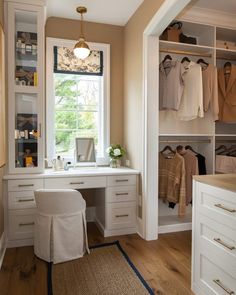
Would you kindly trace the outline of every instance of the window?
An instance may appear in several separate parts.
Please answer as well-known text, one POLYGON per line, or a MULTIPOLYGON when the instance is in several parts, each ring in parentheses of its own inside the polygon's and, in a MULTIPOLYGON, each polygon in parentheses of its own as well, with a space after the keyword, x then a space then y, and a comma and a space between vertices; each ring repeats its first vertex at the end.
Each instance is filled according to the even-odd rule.
POLYGON ((110 123, 109 116, 109 45, 103 44, 89 44, 90 48, 98 52, 102 52, 101 56, 103 63, 102 73, 98 74, 84 73, 75 73, 72 71, 64 71, 55 67, 55 59, 57 62, 57 52, 54 48, 72 48, 76 41, 71 41, 51 38, 47 38, 47 116, 46 120, 47 137, 46 141, 47 145, 47 156, 50 160, 58 155, 72 162, 74 158, 75 142, 75 137, 93 137, 95 141, 95 147, 97 160, 98 164, 107 164, 106 148, 109 144, 109 127, 110 123))

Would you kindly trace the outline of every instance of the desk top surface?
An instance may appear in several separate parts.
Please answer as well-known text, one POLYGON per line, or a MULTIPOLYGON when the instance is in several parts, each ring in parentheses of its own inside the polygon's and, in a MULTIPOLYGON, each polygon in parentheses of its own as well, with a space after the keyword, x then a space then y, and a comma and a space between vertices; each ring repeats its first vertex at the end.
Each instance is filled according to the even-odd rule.
POLYGON ((235 192, 236 192, 236 174, 218 174, 216 175, 205 175, 193 176, 194 180, 203 183, 217 187, 235 192))
POLYGON ((45 173, 20 174, 9 174, 5 175, 3 179, 7 180, 14 179, 26 179, 50 178, 54 178, 77 177, 81 177, 86 176, 84 177, 93 176, 102 176, 123 175, 141 174, 139 173, 141 172, 137 170, 124 167, 119 168, 101 167, 81 167, 73 169, 74 168, 72 168, 67 171, 61 170, 63 171, 54 171, 51 169, 45 169, 45 173))

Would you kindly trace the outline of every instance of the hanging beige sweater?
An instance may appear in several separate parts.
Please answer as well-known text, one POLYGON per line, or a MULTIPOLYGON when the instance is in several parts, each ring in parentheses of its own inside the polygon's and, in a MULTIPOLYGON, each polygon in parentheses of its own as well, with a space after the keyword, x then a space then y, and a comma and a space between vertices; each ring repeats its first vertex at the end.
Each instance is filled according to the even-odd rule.
POLYGON ((180 155, 184 158, 185 164, 185 173, 186 191, 186 205, 187 205, 191 202, 192 198, 192 177, 193 175, 197 175, 199 174, 198 167, 198 161, 196 155, 190 150, 185 150, 182 152, 180 152, 180 155))
POLYGON ((165 201, 176 203, 179 203, 179 210, 178 212, 179 216, 185 215, 186 205, 186 197, 185 174, 185 165, 183 157, 176 153, 173 158, 165 158, 161 152, 159 155, 159 197, 165 201))

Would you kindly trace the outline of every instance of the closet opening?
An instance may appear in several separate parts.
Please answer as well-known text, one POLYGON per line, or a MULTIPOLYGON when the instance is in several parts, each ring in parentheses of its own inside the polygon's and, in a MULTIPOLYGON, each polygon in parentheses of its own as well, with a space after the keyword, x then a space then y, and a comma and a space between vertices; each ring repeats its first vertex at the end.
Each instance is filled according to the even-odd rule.
POLYGON ((233 165, 225 167, 224 161, 229 162, 235 156, 236 144, 236 103, 229 93, 232 89, 232 75, 236 68, 236 29, 232 19, 225 19, 226 27, 222 27, 217 20, 220 11, 215 2, 211 0, 211 6, 202 1, 165 1, 144 32, 144 107, 145 111, 144 120, 144 155, 143 159, 144 167, 143 208, 145 208, 145 239, 158 239, 158 233, 162 233, 187 230, 191 229, 192 212, 191 201, 191 185, 192 175, 199 174, 235 173, 233 165), (174 192, 169 188, 165 188, 165 184, 171 187, 170 174, 165 180, 165 173, 173 174, 177 171, 169 171, 170 167, 182 162, 184 163, 184 170, 177 186, 178 193, 174 192), (185 202, 181 199, 180 186, 183 179, 185 180, 185 202), (198 4, 203 6, 208 5, 208 10, 201 16, 198 4), (223 103, 227 94, 232 103, 230 108, 223 103), (190 172, 188 161, 199 169, 190 172), (204 158, 205 169, 201 167, 204 158), (174 163, 177 158, 181 160, 174 163))

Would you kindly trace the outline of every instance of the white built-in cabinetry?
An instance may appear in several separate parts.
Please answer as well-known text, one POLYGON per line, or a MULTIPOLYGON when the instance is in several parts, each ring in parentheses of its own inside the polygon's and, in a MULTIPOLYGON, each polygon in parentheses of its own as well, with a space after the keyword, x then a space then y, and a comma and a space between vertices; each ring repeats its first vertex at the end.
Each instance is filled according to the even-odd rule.
POLYGON ((44 54, 45 50, 44 46, 45 42, 44 34, 45 18, 45 8, 42 1, 35 1, 36 5, 32 5, 30 1, 9 1, 5 0, 5 18, 7 54, 7 69, 8 77, 7 81, 8 110, 8 166, 9 173, 31 173, 42 172, 44 167, 44 144, 43 140, 44 104, 44 54))
POLYGON ((205 177, 198 176, 194 182, 194 186, 193 191, 194 195, 193 200, 193 206, 194 210, 193 215, 192 254, 192 290, 197 295, 236 294, 236 188, 235 183, 236 179, 236 175, 217 175, 205 177))
MULTIPOLYGON (((159 150, 162 150, 166 145, 170 145, 174 148, 179 145, 191 145, 194 150, 205 156, 206 162, 207 174, 215 174, 215 150, 218 146, 223 144, 229 146, 236 143, 236 124, 228 124, 220 122, 215 123, 210 110, 204 116, 204 118, 200 118, 190 121, 181 121, 170 111, 159 111, 159 150)), ((159 40, 159 57, 161 62, 167 54, 171 55, 172 59, 181 61, 183 57, 187 56, 191 60, 196 62, 198 59, 202 58, 207 62, 212 64, 219 68, 223 67, 226 61, 236 64, 236 48, 226 49, 218 46, 224 46, 224 42, 219 42, 219 40, 236 43, 236 30, 216 26, 197 23, 192 23, 188 21, 182 21, 183 25, 182 29, 184 34, 189 36, 196 37, 197 41, 197 45, 159 40)), ((171 209, 159 199, 158 219, 159 233, 183 230, 191 229, 191 205, 188 206, 186 215, 183 219, 178 217, 178 208, 171 209)))
POLYGON ((91 189, 91 200, 94 205, 92 208, 88 207, 87 208, 90 221, 95 221, 98 227, 104 236, 109 236, 136 233, 137 211, 138 181, 138 171, 126 168, 115 169, 109 168, 95 168, 87 172, 80 171, 76 170, 56 173, 52 171, 44 174, 12 175, 7 175, 4 177, 5 181, 4 215, 5 219, 5 229, 7 240, 7 246, 10 247, 33 245, 35 215, 36 211, 36 205, 34 197, 34 191, 38 189, 73 189, 80 190, 83 196, 83 189, 91 189))

